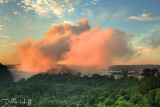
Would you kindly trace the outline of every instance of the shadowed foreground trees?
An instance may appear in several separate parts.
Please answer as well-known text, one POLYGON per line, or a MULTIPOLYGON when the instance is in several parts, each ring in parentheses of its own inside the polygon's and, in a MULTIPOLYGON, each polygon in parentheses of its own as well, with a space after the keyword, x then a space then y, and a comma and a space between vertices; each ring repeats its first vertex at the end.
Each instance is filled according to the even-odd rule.
POLYGON ((0 63, 0 85, 1 87, 4 83, 5 84, 9 82, 13 82, 13 78, 12 75, 6 66, 5 66, 0 63))

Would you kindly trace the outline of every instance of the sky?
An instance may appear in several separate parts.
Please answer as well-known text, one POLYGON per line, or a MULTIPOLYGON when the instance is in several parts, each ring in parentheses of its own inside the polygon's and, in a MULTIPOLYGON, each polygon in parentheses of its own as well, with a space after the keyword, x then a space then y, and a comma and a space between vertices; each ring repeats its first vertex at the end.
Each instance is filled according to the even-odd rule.
MULTIPOLYGON (((45 33, 52 31, 50 30, 61 28, 56 25, 62 24, 61 27, 66 29, 65 23, 67 23, 70 29, 75 28, 77 32, 72 31, 71 35, 81 35, 78 39, 77 43, 71 43, 74 41, 69 41, 70 43, 69 47, 70 51, 65 56, 66 60, 60 60, 56 58, 56 63, 69 64, 73 64, 74 61, 77 61, 77 57, 80 57, 75 53, 74 46, 84 48, 78 51, 86 51, 85 47, 89 45, 91 50, 93 45, 102 53, 93 54, 92 57, 96 58, 96 55, 102 57, 101 59, 109 58, 108 56, 104 56, 103 57, 102 51, 113 55, 109 55, 110 59, 108 62, 98 59, 96 60, 98 63, 105 62, 103 63, 109 63, 109 65, 117 65, 140 64, 160 64, 160 5, 160 0, 0 0, 0 62, 6 64, 15 64, 25 62, 21 60, 26 60, 22 54, 22 49, 25 49, 24 44, 28 39, 32 39, 31 46, 34 50, 41 49, 40 45, 51 42, 47 39, 45 39, 46 35, 55 35, 58 31, 50 33, 45 33), (101 44, 97 44, 98 42, 106 42, 102 40, 96 41, 96 38, 103 37, 107 42, 107 36, 96 36, 99 35, 110 35, 106 32, 111 32, 111 34, 117 32, 116 37, 112 37, 108 36, 113 40, 110 44, 115 41, 123 47, 113 44, 111 47, 104 51, 100 50, 98 46, 102 48, 101 44), (98 32, 94 39, 86 39, 92 43, 92 40, 95 41, 91 47, 89 43, 88 44, 83 39, 82 32, 84 35, 84 30, 89 35, 94 35, 93 31, 98 32), (73 58, 68 57, 68 55, 73 55, 73 58), (122 48, 122 50, 118 52, 118 48, 122 48), (91 30, 89 34, 87 31, 88 29, 91 30), (84 47, 79 45, 86 44, 84 47), (121 38, 117 37, 119 34, 121 38), (125 53, 128 55, 124 57, 125 53), (39 43, 39 46, 35 45, 39 43)), ((86 55, 90 55, 93 51, 91 51, 86 55)), ((30 56, 30 54, 25 54, 26 56, 30 56)), ((82 65, 79 61, 78 65, 82 65)), ((74 36, 68 39, 75 38, 74 36)), ((87 66, 91 64, 86 63, 87 66)), ((52 50, 57 51, 55 48, 52 50)), ((34 57, 33 59, 38 60, 36 58, 34 57)), ((35 50, 33 54, 36 54, 35 50)), ((67 32, 66 30, 63 32, 67 32)), ((29 51, 33 51, 32 49, 29 51)))

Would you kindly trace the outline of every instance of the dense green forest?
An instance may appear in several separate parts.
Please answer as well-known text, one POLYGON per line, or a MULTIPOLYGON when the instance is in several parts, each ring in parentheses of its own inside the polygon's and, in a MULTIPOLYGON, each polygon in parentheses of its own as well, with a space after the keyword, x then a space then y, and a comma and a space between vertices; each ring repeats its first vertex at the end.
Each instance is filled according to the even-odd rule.
POLYGON ((26 80, 23 78, 16 82, 10 82, 0 87, 0 107, 25 107, 29 106, 34 107, 160 107, 160 76, 157 70, 145 69, 142 74, 143 79, 139 80, 137 78, 124 76, 120 79, 115 79, 111 76, 94 74, 90 76, 86 75, 82 77, 80 73, 74 75, 71 73, 55 74, 47 73, 43 73, 35 75, 31 77, 26 80))

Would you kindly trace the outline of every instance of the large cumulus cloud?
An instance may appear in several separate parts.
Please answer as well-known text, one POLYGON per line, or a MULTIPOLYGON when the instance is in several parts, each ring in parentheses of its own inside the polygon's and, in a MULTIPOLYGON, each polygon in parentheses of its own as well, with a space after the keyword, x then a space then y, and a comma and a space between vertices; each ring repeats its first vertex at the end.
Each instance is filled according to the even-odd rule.
POLYGON ((112 59, 118 57, 123 58, 127 57, 131 57, 134 53, 134 51, 130 43, 130 35, 127 34, 123 31, 121 31, 117 29, 111 28, 113 29, 97 29, 99 30, 92 29, 88 22, 88 20, 84 18, 84 19, 79 20, 77 21, 79 25, 80 26, 74 26, 67 24, 55 25, 45 33, 45 35, 43 39, 36 41, 31 40, 33 39, 28 39, 16 46, 16 55, 20 57, 21 62, 20 67, 22 70, 29 71, 35 71, 39 72, 46 71, 51 68, 58 64, 60 64, 68 66, 78 66, 78 68, 93 68, 100 69, 107 68, 112 63, 112 59))

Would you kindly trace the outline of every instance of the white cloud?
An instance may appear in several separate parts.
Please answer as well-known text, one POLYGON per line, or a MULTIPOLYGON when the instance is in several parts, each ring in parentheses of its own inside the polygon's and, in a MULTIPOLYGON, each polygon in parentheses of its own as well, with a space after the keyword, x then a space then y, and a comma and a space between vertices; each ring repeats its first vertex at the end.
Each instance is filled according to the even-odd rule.
POLYGON ((81 15, 83 15, 88 18, 92 19, 95 18, 93 19, 97 21, 95 22, 99 21, 103 22, 110 19, 114 19, 121 18, 126 15, 128 11, 127 10, 126 8, 122 8, 118 9, 116 12, 112 12, 102 9, 98 9, 97 11, 99 12, 95 12, 91 9, 83 9, 83 12, 82 10, 81 15))
POLYGON ((0 44, 0 46, 16 46, 18 44, 16 43, 11 43, 7 44, 0 44))
POLYGON ((16 15, 20 15, 22 14, 16 11, 13 11, 13 14, 16 15))
POLYGON ((68 10, 69 13, 74 11, 76 9, 72 8, 68 10))
POLYGON ((9 1, 7 0, 0 0, 0 3, 7 3, 9 1))
POLYGON ((81 15, 84 15, 84 12, 81 12, 81 15))
POLYGON ((11 20, 9 18, 5 16, 4 19, 7 20, 11 20))
POLYGON ((108 19, 110 15, 109 12, 104 11, 100 12, 97 16, 97 20, 103 21, 102 22, 107 20, 108 19))
POLYGON ((155 14, 151 13, 147 14, 143 14, 140 16, 132 16, 128 18, 131 19, 142 21, 145 21, 158 20, 160 19, 160 15, 155 14))
POLYGON ((98 0, 92 0, 91 3, 95 5, 100 1, 98 0))
POLYGON ((0 42, 7 43, 9 41, 4 40, 0 41, 0 42))
POLYGON ((88 17, 93 17, 93 13, 91 9, 87 9, 86 12, 85 12, 88 17))
POLYGON ((145 28, 151 32, 156 32, 160 31, 160 25, 154 25, 148 28, 145 28))
POLYGON ((66 20, 58 21, 58 20, 54 22, 50 25, 53 26, 57 24, 64 24, 64 23, 72 25, 76 25, 77 24, 71 21, 66 20))
POLYGON ((127 9, 125 8, 121 8, 117 10, 118 11, 113 14, 113 18, 118 18, 126 15, 127 13, 127 9))
POLYGON ((46 16, 49 12, 53 12, 55 14, 59 17, 61 17, 63 14, 63 12, 67 12, 69 13, 74 11, 75 10, 74 5, 76 5, 80 3, 81 1, 82 0, 78 0, 74 2, 70 2, 70 0, 63 0, 59 1, 53 0, 33 0, 35 1, 29 0, 22 0, 21 3, 16 4, 19 5, 25 9, 27 11, 32 11, 30 10, 36 11, 34 12, 41 16, 46 16))
POLYGON ((71 21, 65 20, 64 19, 64 23, 67 23, 71 25, 75 25, 75 23, 71 21))
POLYGON ((0 30, 2 30, 3 26, 4 25, 0 25, 0 30))
POLYGON ((10 37, 8 36, 4 36, 0 35, 0 37, 10 39, 10 37))
POLYGON ((82 0, 77 0, 73 2, 75 3, 74 4, 78 5, 79 4, 80 4, 82 0))

